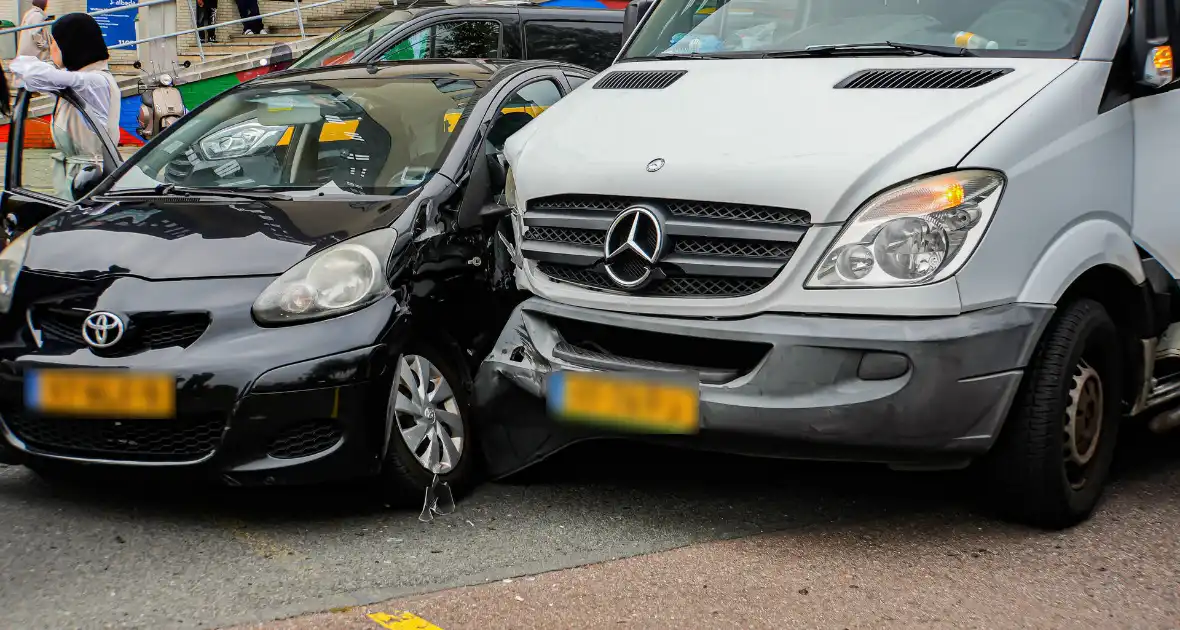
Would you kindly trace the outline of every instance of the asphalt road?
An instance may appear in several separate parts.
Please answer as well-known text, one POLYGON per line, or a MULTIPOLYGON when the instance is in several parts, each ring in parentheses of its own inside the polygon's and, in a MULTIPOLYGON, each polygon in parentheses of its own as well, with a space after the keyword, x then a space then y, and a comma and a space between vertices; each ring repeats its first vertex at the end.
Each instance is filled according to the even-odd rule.
MULTIPOLYGON (((999 522, 978 511, 957 475, 884 473, 875 467, 770 462, 604 444, 562 455, 535 476, 543 481, 488 485, 460 503, 456 513, 425 524, 417 521, 417 511, 387 509, 356 488, 249 490, 187 486, 141 487, 137 481, 53 487, 23 469, 0 467, 0 627, 17 629, 126 627, 147 628, 223 627, 387 600, 424 602, 418 594, 698 544, 680 552, 724 559, 701 543, 774 531, 779 545, 806 550, 808 555, 766 554, 762 574, 786 580, 766 593, 790 592, 803 580, 824 581, 799 571, 876 565, 877 579, 889 584, 893 572, 925 580, 946 570, 943 548, 960 555, 954 581, 937 592, 969 602, 973 583, 991 583, 991 602, 1010 584, 1009 598, 1041 601, 1101 588, 1101 582, 1071 580, 1073 561, 1078 575, 1130 558, 1138 568, 1099 602, 1131 602, 1118 627, 1159 627, 1158 619, 1180 619, 1176 531, 1180 526, 1180 439, 1141 439, 1121 450, 1119 474, 1096 521, 1071 532, 1046 534, 999 522), (1062 578, 1048 579, 1046 558, 1062 547, 1069 550, 1062 578), (969 562, 979 549, 1033 549, 1045 553, 1006 553, 1001 560, 969 562), (858 540, 888 541, 878 556, 858 540), (941 536, 954 545, 930 546, 941 536)), ((764 596, 747 601, 761 614, 775 614, 764 596)), ((607 570, 596 583, 605 594, 616 581, 607 570)), ((454 618, 452 627, 480 627, 454 618)), ((988 605, 971 609, 986 620, 988 605)), ((731 619, 733 624, 762 627, 759 623, 731 619)), ((862 619, 861 627, 876 627, 872 619, 862 619)))

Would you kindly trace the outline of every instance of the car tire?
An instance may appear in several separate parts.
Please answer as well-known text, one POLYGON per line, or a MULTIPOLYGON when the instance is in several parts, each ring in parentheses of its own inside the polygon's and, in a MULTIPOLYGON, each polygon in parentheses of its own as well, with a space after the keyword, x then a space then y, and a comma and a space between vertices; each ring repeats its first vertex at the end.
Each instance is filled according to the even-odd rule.
POLYGON ((378 481, 381 493, 390 504, 405 507, 423 502, 426 488, 433 482, 434 474, 423 459, 441 464, 439 479, 446 482, 456 500, 467 493, 478 479, 480 455, 472 421, 471 395, 472 379, 459 350, 447 343, 413 341, 393 363, 391 383, 386 402, 385 419, 389 428, 388 445, 378 481), (413 396, 412 385, 428 373, 425 396, 428 405, 423 406, 413 396), (412 449, 410 443, 415 440, 425 426, 424 441, 412 449), (407 401, 420 408, 422 413, 406 408, 407 401), (441 388, 445 382, 452 395, 448 398, 441 388), (425 449, 433 449, 435 459, 431 461, 425 449), (451 439, 452 450, 447 454, 446 439, 451 439))
POLYGON ((1102 304, 1082 298, 1060 307, 1042 336, 1027 367, 1015 401, 995 446, 989 455, 989 479, 994 507, 1010 519, 1045 529, 1063 529, 1087 520, 1099 501, 1112 463, 1122 411, 1120 335, 1102 304))

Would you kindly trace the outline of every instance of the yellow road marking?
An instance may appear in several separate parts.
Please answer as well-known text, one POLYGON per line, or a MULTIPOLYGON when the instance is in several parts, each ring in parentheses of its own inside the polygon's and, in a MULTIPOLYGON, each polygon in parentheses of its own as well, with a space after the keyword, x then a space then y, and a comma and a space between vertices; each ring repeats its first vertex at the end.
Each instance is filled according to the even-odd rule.
POLYGON ((392 615, 382 612, 372 613, 367 616, 381 626, 390 630, 442 630, 441 628, 407 611, 397 611, 392 615))

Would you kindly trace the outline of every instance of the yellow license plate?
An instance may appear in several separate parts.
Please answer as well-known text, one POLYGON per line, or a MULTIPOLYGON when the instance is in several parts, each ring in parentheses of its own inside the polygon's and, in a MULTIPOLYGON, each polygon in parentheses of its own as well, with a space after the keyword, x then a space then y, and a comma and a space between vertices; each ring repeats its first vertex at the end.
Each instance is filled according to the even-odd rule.
POLYGON ((556 372, 549 377, 547 398, 550 413, 560 420, 596 424, 624 430, 651 433, 683 434, 696 433, 699 429, 699 385, 686 380, 678 381, 631 375, 571 372, 556 372))
POLYGON ((149 373, 130 373, 119 371, 70 370, 39 370, 26 373, 26 407, 33 411, 49 414, 114 418, 171 418, 175 416, 176 380, 172 375, 149 373))

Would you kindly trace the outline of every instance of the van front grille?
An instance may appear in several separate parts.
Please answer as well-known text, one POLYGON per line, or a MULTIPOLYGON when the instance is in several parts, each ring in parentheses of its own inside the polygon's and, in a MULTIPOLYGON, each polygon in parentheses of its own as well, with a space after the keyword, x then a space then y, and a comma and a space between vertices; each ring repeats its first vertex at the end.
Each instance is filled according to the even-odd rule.
POLYGON ((806 211, 716 202, 575 195, 564 195, 534 199, 527 204, 521 253, 548 279, 597 291, 620 292, 657 297, 706 298, 738 297, 753 294, 767 287, 790 259, 811 222, 806 211), (620 213, 637 205, 648 209, 658 217, 667 242, 653 268, 652 280, 637 288, 628 289, 615 282, 606 271, 606 243, 608 230, 620 213))

